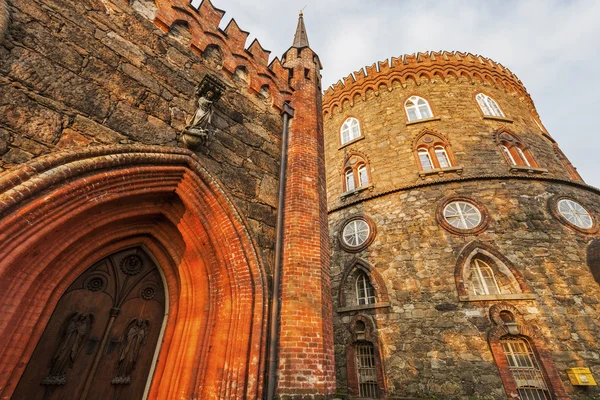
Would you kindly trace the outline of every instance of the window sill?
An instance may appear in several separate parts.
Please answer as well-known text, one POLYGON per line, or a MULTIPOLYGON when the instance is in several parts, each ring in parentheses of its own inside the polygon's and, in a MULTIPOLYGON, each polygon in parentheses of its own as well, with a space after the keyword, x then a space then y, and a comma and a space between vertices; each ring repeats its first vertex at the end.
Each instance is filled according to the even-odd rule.
POLYGON ((439 176, 443 176, 445 172, 446 173, 450 173, 454 172, 458 174, 458 175, 462 174, 463 170, 463 166, 452 166, 450 167, 433 169, 429 170, 425 170, 419 171, 419 176, 424 180, 426 176, 438 174, 439 176))
POLYGON ((406 122, 406 126, 411 125, 428 122, 437 121, 441 120, 441 117, 430 117, 432 118, 427 118, 410 121, 408 121, 406 122))
POLYGON ((355 143, 359 141, 364 139, 365 137, 366 136, 361 136, 359 137, 354 139, 341 145, 338 149, 339 150, 350 145, 355 143))
POLYGON ((343 193, 340 197, 343 202, 347 197, 349 197, 354 195, 358 195, 362 192, 366 190, 371 190, 375 187, 373 186, 375 185, 371 184, 367 186, 362 186, 355 189, 354 190, 343 193))
POLYGON ((392 305, 388 302, 383 302, 379 303, 363 305, 358 305, 338 308, 336 313, 343 313, 353 311, 366 310, 370 309, 385 308, 389 307, 392 305))
POLYGON ((501 121, 511 123, 515 122, 512 119, 504 117, 494 116, 487 115, 483 115, 483 119, 493 120, 497 121, 501 121))
POLYGON ((518 293, 516 294, 507 294, 491 295, 463 296, 459 296, 459 301, 464 302, 487 301, 494 301, 517 300, 535 300, 536 298, 533 293, 518 293))
POLYGON ((514 173, 527 172, 525 173, 536 174, 545 174, 549 171, 547 169, 543 168, 524 166, 518 166, 512 165, 514 166, 510 166, 510 172, 514 173))

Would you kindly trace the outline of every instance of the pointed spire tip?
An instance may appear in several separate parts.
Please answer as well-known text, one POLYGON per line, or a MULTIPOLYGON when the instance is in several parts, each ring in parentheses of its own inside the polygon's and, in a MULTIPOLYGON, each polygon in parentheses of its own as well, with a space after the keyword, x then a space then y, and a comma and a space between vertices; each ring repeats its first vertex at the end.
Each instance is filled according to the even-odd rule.
POLYGON ((309 47, 309 43, 303 18, 303 10, 300 10, 296 32, 294 36, 294 39, 292 47, 299 48, 309 47))

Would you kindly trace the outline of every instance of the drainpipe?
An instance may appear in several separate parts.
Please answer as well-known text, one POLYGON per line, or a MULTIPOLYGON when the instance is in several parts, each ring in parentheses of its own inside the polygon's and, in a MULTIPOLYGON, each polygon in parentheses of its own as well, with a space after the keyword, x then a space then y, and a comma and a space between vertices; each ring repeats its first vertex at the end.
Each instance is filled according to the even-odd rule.
POLYGON ((281 271, 284 227, 284 215, 287 163, 288 137, 289 121, 294 115, 294 109, 286 102, 281 113, 283 117, 283 129, 281 143, 281 156, 279 180, 279 193, 277 215, 275 255, 275 263, 273 275, 272 299, 270 313, 270 321, 269 332, 270 330, 268 357, 269 362, 268 369, 267 395, 265 400, 273 400, 275 395, 277 372, 278 354, 279 332, 280 292, 281 271))

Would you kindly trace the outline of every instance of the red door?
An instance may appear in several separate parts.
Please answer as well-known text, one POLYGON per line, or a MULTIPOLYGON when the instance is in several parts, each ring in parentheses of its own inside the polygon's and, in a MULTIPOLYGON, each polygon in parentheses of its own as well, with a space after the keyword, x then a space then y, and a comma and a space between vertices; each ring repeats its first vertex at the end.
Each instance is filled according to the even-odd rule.
POLYGON ((68 399, 129 400, 142 399, 158 341, 165 312, 165 295, 162 280, 157 267, 150 257, 139 246, 120 251, 94 264, 73 282, 59 301, 16 388, 13 399, 34 400, 68 399))

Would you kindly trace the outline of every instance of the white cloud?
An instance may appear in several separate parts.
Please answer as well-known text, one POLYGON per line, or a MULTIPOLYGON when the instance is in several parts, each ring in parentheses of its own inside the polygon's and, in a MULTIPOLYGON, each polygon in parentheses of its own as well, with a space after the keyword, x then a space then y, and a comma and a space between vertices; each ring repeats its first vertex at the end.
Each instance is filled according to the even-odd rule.
POLYGON ((331 84, 364 66, 395 56, 430 50, 458 50, 481 54, 507 66, 520 78, 528 89, 547 128, 589 184, 600 187, 600 164, 589 150, 600 148, 600 135, 595 118, 600 106, 597 94, 600 90, 600 78, 596 72, 600 54, 600 2, 593 0, 512 0, 480 1, 458 0, 441 1, 353 0, 305 0, 301 2, 290 0, 213 0, 213 5, 227 11, 222 26, 233 16, 242 28, 250 32, 249 43, 256 36, 265 48, 272 50, 272 57, 279 56, 291 45, 299 9, 306 5, 305 18, 311 47, 318 52, 324 66, 323 77, 324 87, 331 84))

